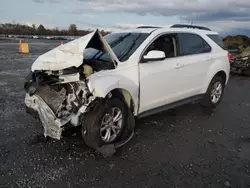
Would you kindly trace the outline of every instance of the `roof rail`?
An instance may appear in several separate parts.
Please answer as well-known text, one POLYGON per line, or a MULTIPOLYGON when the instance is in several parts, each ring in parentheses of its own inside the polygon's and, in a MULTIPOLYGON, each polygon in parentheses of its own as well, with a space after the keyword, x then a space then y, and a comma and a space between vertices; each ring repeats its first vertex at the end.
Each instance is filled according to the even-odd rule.
POLYGON ((198 29, 211 31, 212 30, 206 27, 194 25, 180 24, 175 24, 170 27, 171 28, 189 28, 198 29))
POLYGON ((161 28, 163 27, 155 26, 140 26, 138 27, 137 28, 137 29, 142 28, 161 28))

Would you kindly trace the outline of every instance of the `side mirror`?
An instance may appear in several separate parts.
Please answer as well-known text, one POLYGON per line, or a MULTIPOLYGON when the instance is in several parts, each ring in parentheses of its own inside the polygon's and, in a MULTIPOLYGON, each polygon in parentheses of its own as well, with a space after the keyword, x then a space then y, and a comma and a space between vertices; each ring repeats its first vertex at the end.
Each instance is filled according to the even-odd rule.
POLYGON ((150 51, 145 55, 143 56, 143 60, 146 61, 155 61, 164 60, 166 57, 164 52, 162 51, 156 50, 152 50, 150 51))

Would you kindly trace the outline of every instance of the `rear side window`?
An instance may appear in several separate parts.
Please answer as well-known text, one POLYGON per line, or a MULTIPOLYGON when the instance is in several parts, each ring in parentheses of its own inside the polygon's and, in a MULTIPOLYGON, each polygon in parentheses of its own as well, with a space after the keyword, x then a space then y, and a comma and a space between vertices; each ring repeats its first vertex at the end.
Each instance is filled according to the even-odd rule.
POLYGON ((218 45, 223 49, 226 49, 221 37, 218 35, 214 35, 216 34, 212 35, 206 35, 211 39, 218 45))
POLYGON ((179 55, 182 56, 188 55, 199 54, 209 52, 211 51, 211 48, 207 42, 198 35, 189 33, 180 33, 179 35, 178 33, 179 49, 179 55))

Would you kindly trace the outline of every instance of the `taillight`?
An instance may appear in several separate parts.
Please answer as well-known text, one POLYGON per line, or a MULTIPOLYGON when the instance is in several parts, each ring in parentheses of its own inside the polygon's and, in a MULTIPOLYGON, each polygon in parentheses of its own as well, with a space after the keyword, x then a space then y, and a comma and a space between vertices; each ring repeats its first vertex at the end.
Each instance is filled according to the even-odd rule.
POLYGON ((232 54, 228 53, 228 60, 230 63, 231 59, 231 55, 232 54))

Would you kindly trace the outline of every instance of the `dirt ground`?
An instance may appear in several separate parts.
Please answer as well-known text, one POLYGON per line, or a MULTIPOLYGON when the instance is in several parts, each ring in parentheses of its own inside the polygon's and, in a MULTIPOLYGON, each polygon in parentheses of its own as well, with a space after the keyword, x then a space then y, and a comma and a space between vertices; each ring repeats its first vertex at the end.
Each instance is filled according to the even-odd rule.
POLYGON ((225 187, 250 187, 250 78, 232 76, 226 89, 223 101, 213 113, 203 111, 198 104, 190 104, 136 121, 136 133, 131 142, 119 149, 116 155, 110 158, 104 158, 84 145, 78 130, 72 131, 64 134, 64 138, 60 141, 50 139, 46 141, 43 137, 43 130, 41 124, 25 112, 24 99, 25 93, 23 87, 24 77, 29 71, 31 64, 39 55, 60 44, 60 41, 44 41, 34 40, 29 42, 31 52, 30 56, 22 56, 18 53, 18 41, 1 41, 0 42, 0 176, 0 187, 56 187, 60 188, 69 187, 98 187, 102 188, 107 187, 172 187, 210 187, 214 188, 225 187))

